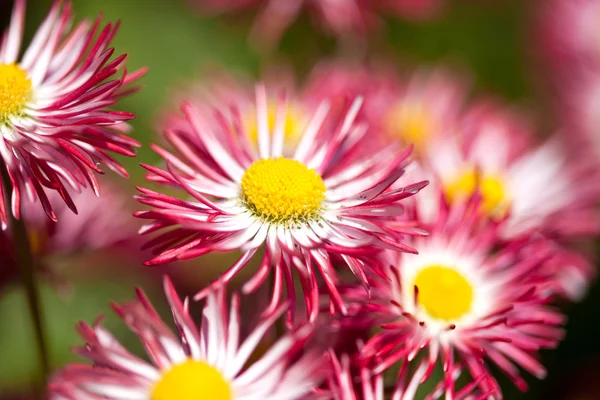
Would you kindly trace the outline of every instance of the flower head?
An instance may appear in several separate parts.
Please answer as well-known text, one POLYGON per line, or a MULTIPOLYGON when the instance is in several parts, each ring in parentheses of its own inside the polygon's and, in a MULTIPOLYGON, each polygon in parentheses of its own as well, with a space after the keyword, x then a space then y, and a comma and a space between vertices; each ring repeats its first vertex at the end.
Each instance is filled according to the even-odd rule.
POLYGON ((313 320, 318 312, 318 290, 314 267, 321 274, 331 294, 333 305, 337 311, 346 311, 336 289, 338 278, 333 266, 334 261, 342 261, 366 286, 365 269, 379 267, 375 253, 384 248, 413 251, 399 242, 404 233, 420 233, 403 220, 400 200, 413 195, 427 184, 422 182, 393 190, 386 190, 402 175, 409 151, 399 152, 396 143, 380 148, 376 158, 360 151, 360 143, 367 131, 365 126, 353 124, 361 102, 356 101, 342 120, 326 121, 328 105, 323 103, 306 126, 292 156, 284 156, 287 100, 280 98, 277 104, 274 129, 269 128, 267 95, 264 87, 258 86, 256 100, 257 144, 253 144, 235 106, 229 115, 218 113, 214 121, 189 104, 182 106, 189 124, 187 128, 168 129, 166 136, 179 152, 180 158, 155 145, 155 150, 166 160, 166 171, 147 165, 150 180, 182 188, 192 200, 183 200, 142 188, 138 200, 154 208, 148 211, 137 212, 138 217, 154 220, 142 229, 143 234, 163 230, 151 243, 159 255, 149 261, 150 265, 191 258, 214 251, 242 250, 242 257, 213 286, 218 286, 230 280, 264 244, 266 249, 259 272, 245 285, 245 290, 251 291, 264 281, 271 269, 275 270, 275 282, 271 308, 279 302, 282 285, 286 284, 289 298, 293 301, 295 297, 292 267, 298 272, 303 286, 307 311, 313 320))
MULTIPOLYGON (((414 244, 420 251, 418 258, 400 254, 391 257, 387 280, 376 282, 371 295, 372 303, 350 310, 379 320, 383 329, 366 344, 362 353, 365 358, 374 360, 378 365, 374 371, 378 374, 399 360, 412 361, 423 353, 426 366, 423 379, 428 377, 440 360, 444 367, 445 381, 444 385, 447 398, 455 398, 456 390, 453 381, 455 370, 461 366, 468 370, 481 393, 492 393, 492 398, 501 398, 500 389, 488 368, 488 363, 494 364, 508 375, 520 389, 525 390, 527 386, 516 365, 542 379, 547 373, 538 360, 538 350, 556 346, 563 334, 560 327, 565 318, 549 306, 548 286, 553 284, 554 278, 544 272, 544 265, 550 258, 552 245, 540 238, 498 247, 498 233, 503 223, 490 220, 482 211, 478 195, 460 206, 448 207, 440 193, 439 211, 434 221, 425 225, 431 236, 415 238, 414 244)), ((365 297, 359 290, 347 292, 349 296, 365 297)))
POLYGON ((190 400, 197 399, 232 400, 259 400, 270 398, 285 400, 304 399, 320 381, 318 372, 322 356, 312 351, 302 351, 313 330, 307 324, 285 335, 276 342, 261 359, 248 366, 248 360, 266 332, 283 313, 286 306, 282 305, 261 321, 245 340, 241 341, 240 330, 239 297, 234 296, 228 313, 224 289, 209 295, 203 312, 202 325, 199 329, 188 314, 187 301, 182 303, 169 280, 165 278, 165 291, 178 331, 176 336, 160 318, 142 291, 137 291, 138 299, 130 304, 115 306, 115 310, 142 342, 151 361, 147 362, 129 353, 108 331, 98 324, 91 326, 81 322, 79 330, 87 345, 75 350, 78 354, 93 361, 94 365, 69 365, 55 376, 49 387, 51 399, 107 399, 140 398, 156 400, 190 400))
MULTIPOLYGON (((143 69, 130 75, 126 71, 116 76, 125 64, 125 54, 111 60, 114 50, 108 47, 120 24, 109 24, 102 28, 100 18, 93 22, 83 21, 70 31, 72 12, 70 4, 62 5, 61 0, 56 0, 23 56, 19 57, 24 23, 25 0, 15 0, 11 23, 0 45, 0 147, 0 160, 7 168, 13 191, 3 195, 11 197, 12 213, 19 218, 21 198, 24 193, 33 201, 40 201, 49 218, 57 220, 44 190, 53 190, 59 193, 65 203, 76 213, 76 208, 66 187, 77 191, 89 185, 98 193, 99 189, 94 173, 102 173, 97 164, 102 163, 123 176, 128 174, 111 156, 108 152, 131 156, 138 143, 125 135, 129 129, 126 121, 135 117, 130 113, 110 110, 120 97, 135 90, 130 84, 144 74, 143 69)), ((0 221, 6 225, 6 211, 0 201, 0 221)))

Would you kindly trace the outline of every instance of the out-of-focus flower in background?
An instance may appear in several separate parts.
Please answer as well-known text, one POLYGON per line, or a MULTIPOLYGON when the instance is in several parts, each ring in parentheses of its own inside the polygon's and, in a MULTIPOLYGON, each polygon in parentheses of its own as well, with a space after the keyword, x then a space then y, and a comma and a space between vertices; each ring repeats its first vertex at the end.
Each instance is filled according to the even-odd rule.
POLYGON ((95 366, 77 364, 69 365, 57 374, 50 385, 50 399, 79 400, 83 398, 97 399, 150 398, 157 400, 181 399, 256 400, 266 399, 297 400, 306 398, 323 379, 322 370, 323 350, 314 349, 303 352, 305 344, 313 334, 311 325, 304 325, 284 335, 258 360, 248 366, 247 362, 262 338, 284 312, 287 305, 281 305, 269 315, 263 317, 252 332, 242 341, 240 329, 240 298, 234 294, 229 311, 224 288, 207 296, 200 327, 196 326, 188 311, 188 301, 181 301, 169 279, 164 278, 165 291, 178 331, 176 336, 160 318, 146 296, 138 290, 136 300, 129 304, 113 306, 117 313, 142 342, 151 361, 145 361, 131 354, 104 328, 97 322, 93 327, 81 322, 78 330, 87 344, 75 350, 78 354, 94 362, 95 366))
MULTIPOLYGON (((374 372, 379 374, 400 360, 414 360, 417 355, 423 354, 423 380, 429 376, 439 362, 444 365, 445 398, 454 398, 458 395, 453 381, 456 368, 465 367, 482 393, 489 393, 492 398, 501 398, 501 389, 486 363, 490 362, 509 375, 514 384, 522 390, 527 390, 527 385, 514 363, 541 379, 547 374, 538 358, 538 350, 548 348, 554 348, 563 337, 564 316, 548 304, 553 298, 542 290, 554 278, 543 273, 543 266, 551 257, 551 245, 542 239, 512 244, 491 252, 498 244, 502 224, 491 221, 480 208, 481 198, 477 194, 465 202, 454 205, 447 204, 442 193, 421 192, 420 197, 431 195, 439 199, 438 213, 432 222, 424 221, 423 227, 431 233, 429 237, 415 237, 411 243, 421 251, 418 257, 390 253, 388 279, 374 280, 370 301, 359 301, 349 312, 361 319, 371 319, 381 324, 381 328, 365 346, 361 355, 376 362, 374 372)), ((355 299, 365 295, 359 289, 346 291, 347 296, 355 299)))
MULTIPOLYGON (((132 259, 142 260, 142 254, 139 250, 141 243, 136 233, 139 225, 132 216, 132 206, 129 195, 113 183, 105 179, 101 179, 101 197, 96 196, 92 188, 83 188, 80 193, 69 191, 70 195, 78 210, 78 214, 74 214, 64 203, 59 195, 53 191, 47 194, 58 219, 57 223, 49 219, 39 205, 26 199, 22 204, 22 215, 26 225, 32 252, 39 261, 39 272, 52 282, 60 284, 64 283, 60 273, 56 269, 51 267, 50 259, 58 257, 72 257, 76 255, 111 249, 113 255, 120 253, 132 259)), ((13 282, 18 276, 15 244, 9 232, 1 232, 0 237, 0 252, 3 261, 1 270, 0 286, 13 282)))
POLYGON ((414 20, 430 19, 438 15, 442 8, 444 0, 348 0, 344 1, 330 0, 303 0, 291 1, 269 0, 186 0, 200 9, 210 13, 217 13, 237 11, 249 8, 259 8, 258 17, 254 24, 253 35, 264 43, 270 43, 277 42, 289 26, 297 19, 299 14, 304 10, 308 11, 313 19, 326 31, 341 37, 363 37, 367 31, 372 30, 381 25, 381 17, 377 14, 391 14, 414 20))
POLYGON ((31 201, 39 201, 50 219, 57 219, 44 190, 55 190, 74 213, 76 208, 67 186, 77 191, 89 186, 98 193, 99 189, 94 173, 102 173, 96 163, 102 163, 123 176, 127 176, 127 171, 118 164, 108 152, 134 157, 133 147, 139 146, 137 141, 127 136, 129 128, 126 122, 134 117, 131 113, 109 110, 119 98, 136 90, 131 84, 145 73, 145 69, 129 74, 124 70, 125 54, 111 60, 114 50, 108 47, 120 24, 101 25, 101 20, 80 22, 73 30, 69 29, 72 16, 71 6, 55 1, 48 15, 37 31, 25 53, 19 58, 25 18, 25 0, 16 0, 10 25, 4 34, 0 52, 0 155, 10 177, 12 192, 3 194, 11 199, 11 211, 4 210, 4 200, 0 201, 0 219, 5 229, 7 212, 12 212, 18 219, 23 195, 31 201))

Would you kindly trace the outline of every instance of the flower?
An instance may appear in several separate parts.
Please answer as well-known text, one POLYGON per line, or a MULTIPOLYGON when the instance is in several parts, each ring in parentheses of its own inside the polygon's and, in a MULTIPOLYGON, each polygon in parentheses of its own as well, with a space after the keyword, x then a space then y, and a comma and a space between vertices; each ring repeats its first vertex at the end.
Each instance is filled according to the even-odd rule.
POLYGON ((444 0, 356 0, 342 1, 320 0, 300 0, 292 2, 283 2, 276 0, 189 0, 203 9, 214 12, 226 12, 246 9, 252 7, 260 7, 261 11, 254 25, 254 34, 259 36, 259 38, 277 42, 286 30, 304 9, 310 12, 319 22, 324 29, 340 37, 347 36, 363 36, 367 30, 372 29, 380 24, 380 20, 377 15, 378 12, 390 12, 411 19, 426 19, 434 17, 441 11, 444 0))
POLYGON ((66 367, 55 376, 49 386, 50 399, 116 399, 131 398, 161 400, 187 400, 207 398, 217 400, 259 400, 270 398, 285 400, 304 399, 321 380, 317 373, 323 356, 314 351, 302 351, 312 332, 311 326, 305 325, 281 337, 261 359, 247 367, 248 360, 266 332, 283 313, 287 305, 282 305, 263 319, 244 341, 240 342, 240 298, 234 294, 228 314, 224 288, 209 295, 202 316, 202 325, 198 329, 189 315, 187 301, 182 303, 169 279, 165 277, 164 288, 178 332, 177 337, 160 318, 144 294, 137 289, 137 300, 129 304, 113 306, 117 313, 140 339, 152 362, 147 362, 131 354, 106 330, 99 323, 92 326, 80 322, 79 331, 86 344, 75 351, 94 362, 94 366, 73 364, 66 367))
MULTIPOLYGON (((138 142, 124 135, 130 128, 125 122, 135 117, 130 113, 110 110, 120 97, 138 89, 129 85, 144 74, 144 69, 130 74, 125 70, 120 77, 116 76, 124 65, 125 54, 111 60, 114 50, 108 47, 120 24, 109 24, 102 28, 100 18, 94 22, 82 21, 70 32, 69 25, 72 15, 71 5, 56 0, 23 56, 19 58, 25 14, 25 0, 15 0, 11 23, 0 46, 0 158, 9 173, 12 190, 3 195, 11 197, 12 212, 15 217, 20 218, 20 204, 23 193, 32 200, 39 200, 50 219, 57 220, 44 190, 53 190, 59 193, 65 203, 76 213, 76 208, 66 187, 70 187, 76 191, 88 186, 100 193, 94 172, 103 173, 96 164, 100 162, 121 175, 127 176, 127 172, 112 157, 108 152, 134 157, 132 148, 138 146, 138 142)), ((7 219, 4 202, 0 202, 0 219, 5 229, 7 219)))
POLYGON ((551 62, 545 64, 561 74, 572 74, 588 68, 596 68, 600 59, 600 30, 598 22, 600 18, 600 0, 583 0, 579 1, 563 0, 552 0, 544 3, 538 12, 538 23, 536 27, 537 40, 544 59, 551 62), (569 26, 568 31, 563 28, 569 26))
POLYGON ((218 112, 214 120, 203 115, 200 110, 186 102, 182 107, 189 124, 187 129, 168 129, 165 136, 179 152, 182 159, 159 147, 153 147, 167 162, 166 170, 144 165, 150 171, 149 180, 184 189, 193 200, 184 200, 143 188, 137 200, 153 209, 136 213, 139 218, 154 220, 142 228, 141 234, 163 231, 150 242, 158 254, 147 266, 192 258, 211 252, 241 249, 242 256, 212 287, 227 283, 257 252, 262 245, 266 247, 261 266, 255 276, 245 284, 244 291, 251 291, 260 285, 274 268, 274 288, 270 310, 278 303, 284 281, 291 301, 295 299, 292 268, 298 272, 303 288, 307 312, 313 321, 318 312, 318 288, 313 266, 321 273, 331 295, 333 308, 343 313, 345 309, 336 289, 338 278, 332 264, 341 260, 367 286, 364 269, 378 269, 376 253, 384 248, 415 252, 399 241, 403 235, 422 233, 403 220, 401 200, 418 192, 428 182, 421 182, 393 190, 385 190, 402 175, 410 149, 400 153, 396 144, 380 148, 376 159, 360 151, 360 143, 367 133, 366 126, 353 124, 361 102, 356 100, 344 119, 326 121, 328 105, 324 102, 308 123, 292 157, 281 156, 285 146, 284 123, 287 113, 287 100, 281 97, 277 103, 274 130, 269 129, 267 96, 265 86, 258 86, 256 97, 256 117, 258 129, 258 146, 253 146, 235 105, 229 116, 218 112))
MULTIPOLYGON (((534 143, 531 129, 526 122, 510 112, 488 102, 473 107, 463 118, 459 132, 429 145, 424 156, 425 168, 435 176, 432 180, 440 186, 448 201, 454 203, 468 199, 477 189, 482 197, 482 207, 492 219, 505 220, 501 225, 499 233, 502 239, 511 240, 539 233, 562 244, 576 239, 593 237, 600 232, 600 221, 596 208, 600 196, 594 183, 596 174, 591 171, 587 156, 577 159, 567 152, 563 137, 557 135, 541 144, 534 143)), ((565 277, 563 292, 571 298, 580 297, 581 291, 574 292, 566 288, 571 286, 569 275, 590 282, 595 274, 595 269, 589 262, 565 263, 556 263, 556 274, 565 277)), ((569 250, 567 245, 563 254, 570 259, 569 250)), ((577 285, 582 288, 588 285, 577 285)))
POLYGON ((450 207, 438 191, 439 207, 435 221, 423 225, 431 232, 429 237, 415 237, 412 244, 420 250, 420 256, 414 257, 399 253, 391 256, 387 279, 375 282, 371 294, 372 303, 368 303, 359 287, 346 294, 357 302, 348 313, 374 319, 382 328, 364 347, 362 354, 365 359, 374 359, 377 365, 373 372, 380 373, 399 360, 411 361, 423 354, 426 367, 421 379, 426 379, 440 360, 444 368, 446 398, 458 398, 453 380, 456 369, 463 367, 469 371, 479 390, 495 399, 501 398, 500 388, 488 368, 489 362, 504 371, 521 390, 526 390, 527 384, 520 375, 518 366, 542 379, 547 373, 538 359, 538 350, 555 347, 564 334, 560 327, 565 318, 548 304, 553 298, 548 295, 547 286, 553 284, 553 277, 544 273, 544 264, 551 256, 552 244, 540 237, 499 247, 498 235, 503 223, 490 220, 480 207, 481 199, 476 195, 463 204, 450 207))

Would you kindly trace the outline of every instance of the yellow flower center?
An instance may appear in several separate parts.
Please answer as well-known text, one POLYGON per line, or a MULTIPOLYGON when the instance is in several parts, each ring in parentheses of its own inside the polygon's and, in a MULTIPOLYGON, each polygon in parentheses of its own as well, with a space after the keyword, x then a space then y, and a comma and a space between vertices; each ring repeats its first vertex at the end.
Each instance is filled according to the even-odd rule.
POLYGON ((418 105, 414 105, 410 106, 405 104, 400 104, 391 111, 387 119, 387 129, 390 134, 398 138, 408 144, 414 144, 416 149, 422 148, 425 143, 429 138, 434 128, 431 118, 425 107, 418 105))
POLYGON ((181 364, 175 366, 163 375, 161 379, 154 387, 151 393, 151 400, 200 400, 204 399, 217 400, 233 400, 233 395, 230 385, 216 369, 203 362, 198 361, 188 360, 181 364))
POLYGON ((293 221, 310 219, 315 216, 321 208, 321 204, 325 197, 326 187, 320 175, 316 173, 314 169, 309 169, 301 163, 295 160, 280 157, 273 159, 263 159, 256 161, 246 170, 241 183, 243 201, 247 204, 254 213, 270 221, 293 221))
POLYGON ((2 63, 0 66, 0 122, 11 116, 20 113, 23 107, 31 94, 32 84, 27 72, 21 68, 16 64, 6 64, 2 63))
POLYGON ((500 177, 493 175, 478 175, 475 170, 469 170, 448 183, 445 187, 445 192, 447 199, 451 202, 471 196, 477 188, 479 189, 482 197, 482 208, 490 215, 500 217, 505 214, 510 206, 510 201, 506 190, 505 185, 500 177))
POLYGON ((473 289, 469 282, 458 272, 452 268, 437 265, 433 265, 421 270, 414 281, 414 286, 418 287, 418 302, 427 312, 431 317, 447 321, 451 321, 459 318, 470 310, 473 297, 473 289))
MULTIPOLYGON (((289 106, 285 117, 284 126, 284 134, 285 142, 294 144, 297 143, 303 134, 305 126, 305 115, 297 107, 289 106)), ((258 125, 255 111, 244 119, 245 124, 250 140, 254 143, 258 143, 258 125)), ((269 132, 274 132, 277 119, 277 108, 274 106, 268 106, 267 117, 269 132)))

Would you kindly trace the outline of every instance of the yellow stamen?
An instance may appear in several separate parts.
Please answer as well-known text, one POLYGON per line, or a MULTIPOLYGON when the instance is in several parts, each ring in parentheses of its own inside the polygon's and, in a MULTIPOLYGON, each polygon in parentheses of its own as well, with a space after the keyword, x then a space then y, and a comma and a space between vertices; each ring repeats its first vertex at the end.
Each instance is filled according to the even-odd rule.
MULTIPOLYGON (((296 107, 290 105, 287 110, 284 123, 284 135, 285 143, 295 144, 299 141, 303 134, 305 126, 305 115, 296 107)), ((245 127, 248 133, 250 140, 254 143, 258 143, 258 125, 255 111, 244 119, 245 127)), ((277 119, 277 108, 274 106, 268 106, 267 117, 269 132, 274 132, 277 119)))
POLYGON ((263 159, 256 161, 246 170, 241 183, 243 201, 248 205, 253 212, 270 221, 293 221, 310 219, 316 215, 321 208, 321 204, 325 197, 326 188, 320 175, 316 173, 314 169, 309 169, 301 163, 295 160, 280 157, 273 159, 263 159))
POLYGON ((462 316, 470 310, 473 297, 473 289, 469 282, 458 272, 452 268, 437 265, 433 265, 421 270, 414 281, 414 286, 418 287, 418 304, 422 306, 431 317, 448 321, 456 320, 462 316))
POLYGON ((181 364, 175 366, 165 373, 160 380, 154 387, 151 394, 151 400, 198 400, 202 399, 221 400, 233 400, 233 395, 230 385, 224 378, 221 373, 204 362, 189 360, 181 364))
POLYGON ((387 118, 387 131, 393 136, 401 140, 407 144, 413 144, 417 150, 425 145, 435 127, 429 114, 424 106, 418 104, 410 105, 402 103, 391 110, 387 118))
POLYGON ((478 187, 482 197, 482 208, 490 215, 500 217, 506 213, 510 205, 505 185, 500 177, 493 175, 478 175, 475 170, 469 170, 448 183, 445 187, 445 192, 447 199, 451 202, 471 196, 478 187))
POLYGON ((6 64, 2 63, 0 66, 0 121, 6 120, 9 116, 19 114, 27 101, 31 95, 32 83, 26 71, 16 64, 6 64))

